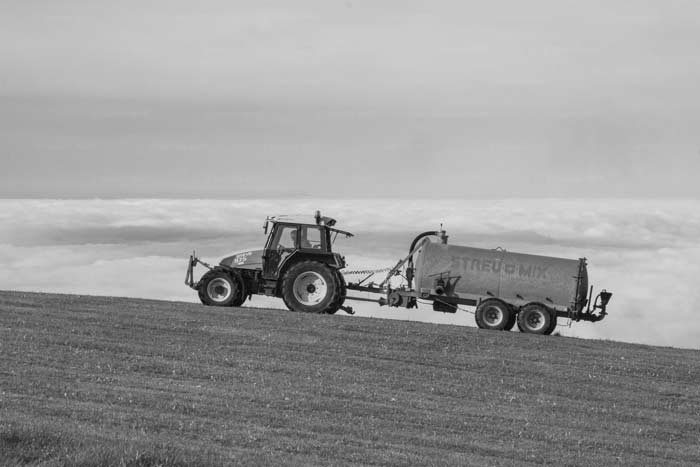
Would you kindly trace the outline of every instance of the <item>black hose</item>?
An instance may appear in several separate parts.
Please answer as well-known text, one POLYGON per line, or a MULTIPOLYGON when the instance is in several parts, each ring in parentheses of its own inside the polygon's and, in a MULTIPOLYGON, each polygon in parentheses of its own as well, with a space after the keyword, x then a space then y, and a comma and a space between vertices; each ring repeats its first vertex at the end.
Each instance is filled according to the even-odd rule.
POLYGON ((415 237, 409 249, 409 254, 410 256, 407 263, 406 272, 406 277, 408 284, 409 289, 412 287, 413 273, 413 258, 412 253, 420 240, 428 236, 443 236, 445 232, 439 231, 427 231, 422 233, 415 237))
POLYGON ((442 233, 439 231, 427 231, 422 233, 415 237, 409 249, 409 253, 413 252, 417 244, 421 239, 425 237, 435 235, 433 236, 438 236, 442 233))

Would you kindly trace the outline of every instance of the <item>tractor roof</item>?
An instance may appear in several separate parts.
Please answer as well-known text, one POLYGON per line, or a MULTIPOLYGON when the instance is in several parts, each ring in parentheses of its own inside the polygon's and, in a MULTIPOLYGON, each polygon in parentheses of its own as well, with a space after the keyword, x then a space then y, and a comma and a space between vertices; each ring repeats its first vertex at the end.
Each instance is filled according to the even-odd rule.
POLYGON ((316 211, 314 218, 316 222, 312 223, 307 220, 309 218, 302 219, 301 216, 284 215, 268 216, 266 219, 264 228, 266 231, 266 226, 268 222, 273 223, 279 223, 319 227, 324 227, 333 232, 339 233, 349 237, 355 236, 352 233, 331 227, 336 224, 336 220, 329 217, 321 216, 319 211, 316 211))

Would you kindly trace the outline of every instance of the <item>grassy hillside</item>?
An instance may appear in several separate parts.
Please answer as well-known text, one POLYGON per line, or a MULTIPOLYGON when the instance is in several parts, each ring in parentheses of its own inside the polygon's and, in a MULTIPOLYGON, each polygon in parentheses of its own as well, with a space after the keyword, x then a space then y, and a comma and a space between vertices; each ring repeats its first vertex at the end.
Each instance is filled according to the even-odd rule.
POLYGON ((471 328, 355 317, 306 315, 277 310, 207 308, 192 304, 116 298, 0 292, 0 464, 63 465, 308 465, 606 465, 700 465, 700 352, 696 351, 567 338, 484 331, 471 328))

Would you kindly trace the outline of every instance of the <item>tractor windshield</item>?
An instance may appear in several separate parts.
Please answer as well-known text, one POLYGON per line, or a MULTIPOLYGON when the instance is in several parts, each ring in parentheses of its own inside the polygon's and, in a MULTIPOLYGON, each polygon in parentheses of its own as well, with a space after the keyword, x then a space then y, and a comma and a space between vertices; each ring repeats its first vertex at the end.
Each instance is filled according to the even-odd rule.
POLYGON ((275 237, 270 245, 270 249, 294 249, 295 247, 297 230, 296 226, 280 226, 276 231, 275 237))

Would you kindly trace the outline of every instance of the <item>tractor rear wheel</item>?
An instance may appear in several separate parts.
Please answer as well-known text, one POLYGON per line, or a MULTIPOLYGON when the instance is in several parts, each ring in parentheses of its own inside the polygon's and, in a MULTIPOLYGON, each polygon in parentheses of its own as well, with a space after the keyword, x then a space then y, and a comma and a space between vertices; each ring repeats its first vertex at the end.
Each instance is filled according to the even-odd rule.
POLYGON ((518 327, 522 333, 541 334, 543 335, 551 333, 553 330, 552 324, 553 318, 553 313, 546 307, 537 303, 531 303, 522 308, 518 316, 517 321, 518 327))
POLYGON ((238 276, 221 270, 211 270, 206 273, 202 277, 199 283, 198 294, 201 302, 206 305, 211 306, 238 306, 242 305, 246 298, 244 294, 243 286, 242 282, 238 276))
POLYGON ((506 329, 512 318, 512 310, 509 305, 497 299, 487 299, 478 306, 475 313, 475 318, 477 326, 482 329, 498 330, 502 330, 506 329))
POLYGON ((347 288, 345 280, 341 272, 336 270, 335 273, 337 282, 340 289, 340 296, 338 302, 334 306, 327 309, 326 312, 328 314, 335 314, 340 308, 343 304, 345 300, 347 293, 347 288))
POLYGON ((309 313, 334 313, 341 306, 343 298, 342 293, 342 286, 337 276, 337 272, 322 263, 314 261, 302 261, 290 267, 284 275, 282 282, 282 294, 284 302, 290 310, 309 313))

